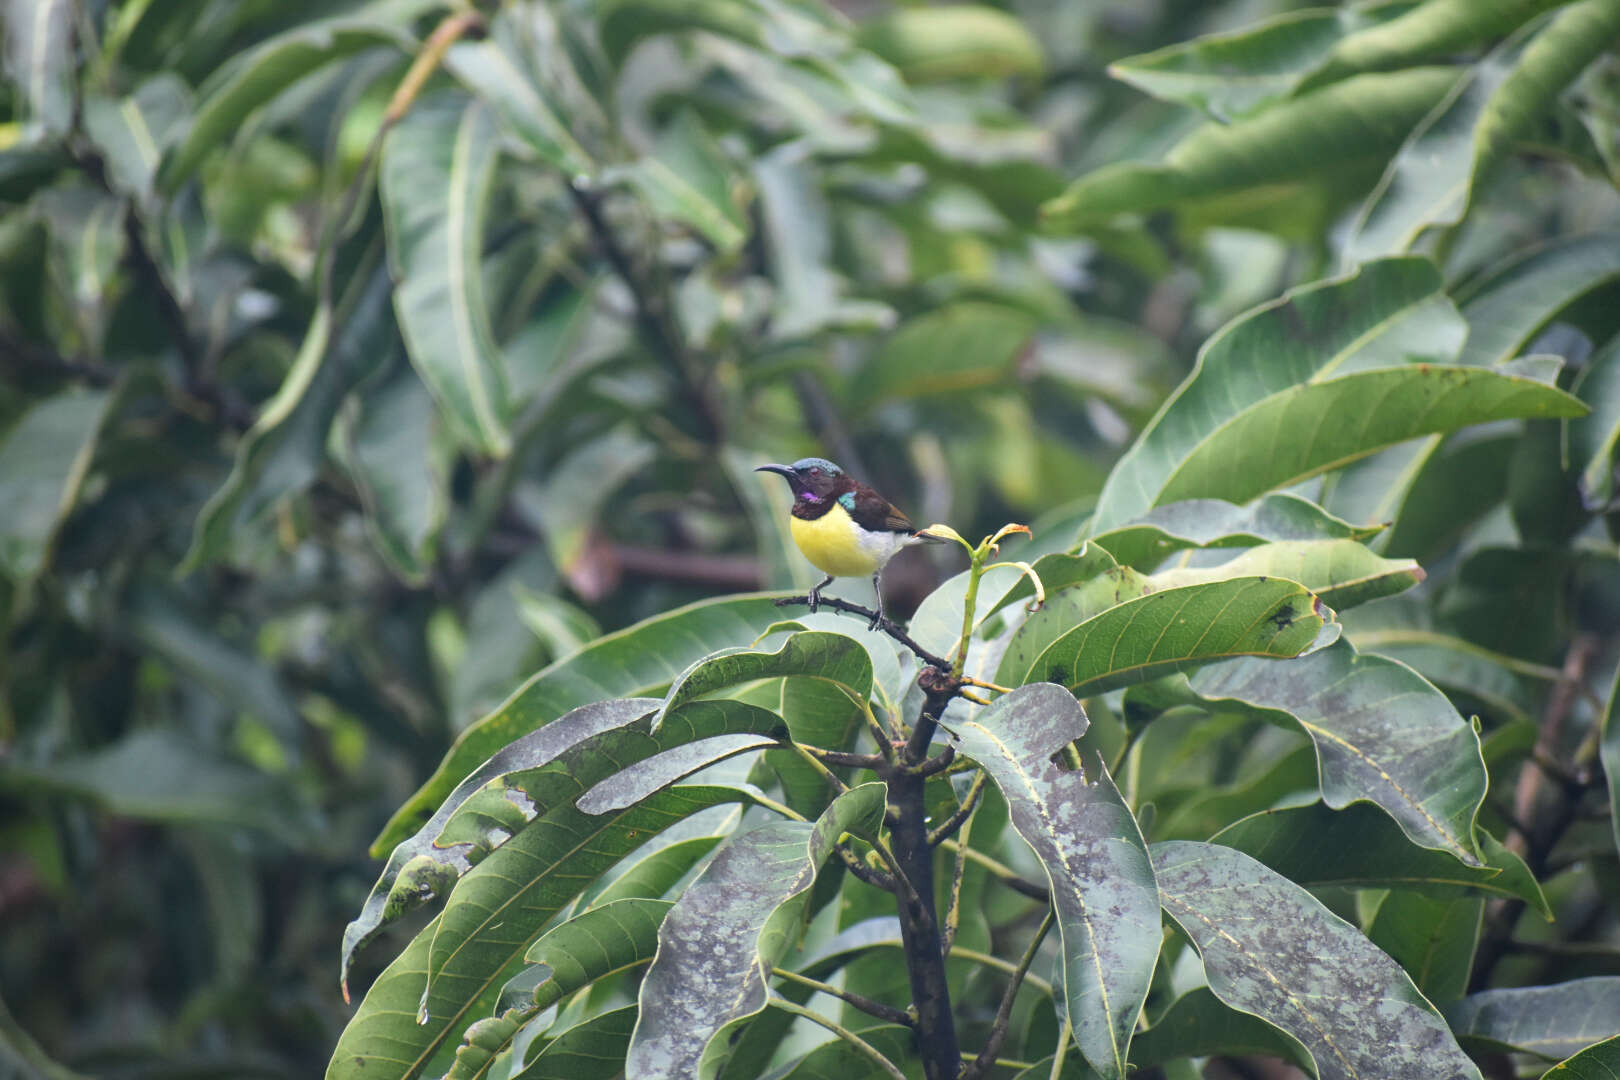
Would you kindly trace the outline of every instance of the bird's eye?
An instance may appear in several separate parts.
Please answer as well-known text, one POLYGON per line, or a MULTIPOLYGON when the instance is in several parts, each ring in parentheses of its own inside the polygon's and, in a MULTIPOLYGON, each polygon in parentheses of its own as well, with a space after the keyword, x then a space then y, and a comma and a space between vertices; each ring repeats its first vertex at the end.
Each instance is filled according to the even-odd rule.
POLYGON ((823 475, 823 470, 818 467, 812 467, 809 471, 809 475, 813 477, 819 477, 823 475))

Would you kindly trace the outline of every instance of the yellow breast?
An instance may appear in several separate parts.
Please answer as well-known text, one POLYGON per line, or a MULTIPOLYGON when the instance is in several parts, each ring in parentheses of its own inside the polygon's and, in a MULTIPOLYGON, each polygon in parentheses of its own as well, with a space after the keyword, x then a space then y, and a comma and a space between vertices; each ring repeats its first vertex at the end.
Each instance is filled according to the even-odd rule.
POLYGON ((790 517, 792 535, 798 547, 810 562, 825 573, 840 577, 870 576, 883 565, 882 553, 872 550, 871 545, 863 543, 863 533, 843 506, 836 503, 828 512, 813 520, 790 517))

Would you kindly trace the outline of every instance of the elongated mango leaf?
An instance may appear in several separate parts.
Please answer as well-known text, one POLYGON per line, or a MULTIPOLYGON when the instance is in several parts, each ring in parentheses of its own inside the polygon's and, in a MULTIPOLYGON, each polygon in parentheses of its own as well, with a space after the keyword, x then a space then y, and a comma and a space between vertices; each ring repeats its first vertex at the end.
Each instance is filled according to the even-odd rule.
POLYGON ((1470 328, 1466 345, 1458 362, 1474 365, 1496 365, 1518 356, 1542 328, 1573 302, 1597 289, 1611 286, 1620 276, 1620 233, 1598 233, 1556 239, 1513 259, 1457 295, 1470 328))
POLYGON ((1219 582, 1167 589, 1118 604, 1078 625, 1048 646, 1033 663, 1028 678, 1059 682, 1079 696, 1100 693, 1230 657, 1292 658, 1327 645, 1338 637, 1338 624, 1316 596, 1299 584, 1280 579, 1238 578, 1219 582))
MULTIPOLYGON (((1036 666, 1049 646, 1078 626, 1117 605, 1145 596, 1155 590, 1151 581, 1139 571, 1119 566, 1101 546, 1086 542, 1076 554, 1046 555, 1033 564, 1046 589, 1046 603, 1026 616, 1004 647, 993 682, 1006 686, 1017 686, 1043 678, 1036 666)), ((1018 583, 999 598, 993 593, 987 597, 981 587, 979 603, 991 613, 1034 593, 1025 580, 1018 583)))
POLYGON ((166 71, 145 81, 129 96, 116 99, 97 95, 87 96, 84 105, 84 127, 104 156, 109 182, 120 192, 142 201, 150 197, 165 147, 190 112, 192 97, 190 89, 179 77, 166 71))
POLYGON ((849 390, 854 409, 865 412, 896 398, 910 398, 984 387, 1001 380, 1030 341, 1037 327, 1035 319, 1022 309, 979 301, 960 301, 909 320, 886 341, 876 355, 861 368, 849 390))
POLYGON ((1177 144, 1160 164, 1120 161, 1078 178, 1060 197, 1043 205, 1043 220, 1057 229, 1105 221, 1117 215, 1171 208, 1186 201, 1258 190, 1277 191, 1293 185, 1317 181, 1329 173, 1352 174, 1365 167, 1380 168, 1398 148, 1405 135, 1447 92, 1458 75, 1452 68, 1415 68, 1395 73, 1359 75, 1308 94, 1231 125, 1207 124, 1177 144))
POLYGON ((1243 659, 1207 667, 1188 678, 1193 693, 1208 703, 1285 714, 1306 731, 1316 745, 1324 802, 1339 810, 1358 800, 1374 801, 1394 818, 1411 841, 1423 847, 1447 851, 1473 867, 1481 864, 1474 837, 1474 820, 1486 794, 1487 778, 1475 731, 1443 694, 1406 666, 1379 656, 1361 656, 1345 641, 1285 666, 1243 659))
POLYGON ((1620 445, 1620 335, 1616 335, 1591 358, 1576 388, 1576 393, 1593 411, 1587 416, 1571 421, 1568 428, 1569 446, 1573 465, 1580 470, 1580 487, 1583 502, 1588 509, 1598 510, 1608 507, 1615 495, 1616 452, 1620 445))
POLYGON ((379 259, 370 275, 360 280, 335 314, 330 305, 319 305, 298 353, 281 386, 239 444, 231 473, 199 513, 190 550, 180 568, 187 573, 220 558, 238 533, 263 528, 267 518, 282 501, 303 493, 315 480, 324 461, 331 426, 348 392, 388 358, 388 350, 395 340, 389 301, 391 282, 379 259))
POLYGON ((720 253, 734 253, 748 237, 748 223, 736 197, 740 179, 721 147, 691 109, 681 110, 659 138, 653 152, 617 174, 622 176, 645 200, 658 217, 685 223, 706 238, 720 253))
POLYGON ((856 41, 894 66, 910 85, 960 78, 993 78, 1015 76, 1040 76, 1046 63, 1039 43, 1016 16, 992 7, 970 4, 931 7, 897 8, 861 22, 856 41))
POLYGON ((1438 271, 1426 259, 1404 258, 1371 263, 1346 276, 1303 286, 1232 321, 1205 342, 1193 372, 1161 409, 1112 472, 1100 496, 1091 527, 1093 536, 1110 531, 1170 500, 1162 494, 1183 461, 1224 432, 1242 427, 1233 422, 1246 412, 1311 380, 1349 371, 1394 367, 1414 358, 1443 362, 1457 355, 1468 329, 1444 293, 1438 271))
POLYGON ((638 696, 661 691, 691 665, 712 652, 753 637, 779 618, 780 611, 768 595, 742 595, 702 601, 681 607, 603 637, 572 656, 557 661, 534 676, 496 711, 461 734, 431 778, 396 812, 372 846, 371 853, 379 859, 428 820, 453 789, 480 764, 518 737, 540 728, 574 708, 606 698, 638 696))
POLYGON ((1235 32, 1207 35, 1113 63, 1108 73, 1156 97, 1202 109, 1215 119, 1226 123, 1244 117, 1294 93, 1348 35, 1389 22, 1419 6, 1414 0, 1315 8, 1289 12, 1235 32))
POLYGON ((436 6, 434 0, 376 0, 359 8, 336 16, 310 22, 271 37, 219 70, 199 87, 196 98, 202 104, 182 138, 165 157, 158 172, 157 187, 165 194, 173 194, 196 171, 208 153, 239 130, 248 116, 317 68, 378 45, 394 46, 407 55, 415 52, 416 42, 410 26, 419 15, 436 6))
POLYGON ((1550 985, 1492 990, 1476 993, 1447 1008, 1445 1015, 1462 1044, 1481 1051, 1529 1053, 1552 1060, 1569 1056, 1596 1042, 1620 1035, 1620 976, 1582 978, 1550 985))
POLYGON ((1357 526, 1336 517, 1310 501, 1288 492, 1275 492, 1245 506, 1216 499, 1192 499, 1155 507, 1133 520, 1090 537, 1123 565, 1149 569, 1168 555, 1189 548, 1246 547, 1281 541, 1366 540, 1380 532, 1380 526, 1357 526))
POLYGON ((0 443, 0 502, 7 508, 0 516, 0 571, 17 583, 31 581, 47 564, 56 534, 77 501, 78 493, 92 462, 98 434, 107 416, 113 393, 101 390, 68 390, 39 402, 11 426, 0 443))
POLYGON ((1549 1080, 1609 1080, 1620 1073, 1620 1035, 1589 1047, 1565 1060, 1542 1075, 1549 1080))
MULTIPOLYGON (((576 709, 500 751, 455 789, 425 827, 395 848, 361 912, 344 932, 343 967, 345 978, 354 953, 385 926, 408 911, 436 897, 491 852, 542 821, 553 809, 568 805, 593 786, 637 762, 691 743, 706 748, 717 738, 739 734, 763 735, 782 730, 781 718, 758 707, 734 701, 696 703, 667 717, 653 735, 655 700, 634 698, 599 702, 576 709)), ((670 783, 732 750, 729 744, 684 761, 685 768, 667 777, 670 783)), ((457 919, 447 918, 449 932, 458 930, 457 919)))
POLYGON ((645 855, 630 866, 590 900, 593 906, 605 906, 621 899, 638 898, 658 899, 666 895, 692 868, 712 851, 722 838, 716 834, 680 840, 645 855))
POLYGON ((788 636, 776 650, 725 650, 692 665, 676 679, 663 703, 661 717, 694 700, 746 683, 769 678, 794 677, 818 679, 841 688, 855 705, 865 701, 872 688, 872 663, 866 648, 854 639, 841 634, 805 630, 788 636))
POLYGON ((1359 31, 1340 42, 1320 68, 1307 80, 1306 87, 1341 79, 1351 73, 1392 69, 1460 52, 1471 47, 1503 37, 1542 12, 1568 2, 1564 0, 1429 0, 1391 21, 1359 31))
POLYGON ((590 1018, 566 1030, 550 1042, 520 1071, 512 1074, 511 1080, 616 1080, 623 1075, 623 1059, 639 1015, 638 1007, 628 1006, 590 1018))
POLYGON ((1620 848, 1620 672, 1617 672, 1615 684, 1611 688, 1604 714, 1600 722, 1601 726, 1600 758, 1605 772, 1611 812, 1611 827, 1614 831, 1616 845, 1620 848))
POLYGON ((390 132, 384 144, 379 177, 391 268, 396 281, 395 308, 411 361, 434 394, 455 431, 470 445, 499 458, 510 450, 505 366, 495 340, 484 295, 482 267, 485 216, 495 171, 497 138, 491 110, 479 103, 448 92, 424 99, 390 132))
POLYGON ((1292 1061, 1303 1066, 1310 1064, 1309 1053, 1294 1039, 1259 1016, 1227 1006, 1207 987, 1199 987, 1179 997, 1153 1026, 1133 1039, 1131 1049, 1131 1065, 1144 1069, 1180 1058, 1211 1056, 1217 1054, 1264 1054, 1292 1061))
POLYGON ((594 164, 526 68, 525 49, 515 26, 516 17, 509 11, 500 11, 491 22, 486 39, 479 42, 458 41, 446 54, 445 66, 467 89, 482 99, 496 112, 502 126, 529 155, 561 171, 571 180, 592 175, 594 164))
POLYGON ((766 1006, 769 970, 783 959, 795 939, 816 874, 844 832, 870 837, 880 827, 887 793, 885 784, 864 784, 841 795, 815 823, 778 821, 732 838, 675 905, 660 928, 658 953, 639 990, 640 1014, 625 1063, 627 1078, 677 1076, 714 1077, 731 1051, 727 1034, 766 1006))
POLYGON ((1423 1076, 1443 1080, 1479 1080, 1479 1070, 1458 1046, 1446 1024, 1399 967, 1354 928, 1341 921, 1304 890, 1244 854, 1216 845, 1185 840, 1152 845, 1153 861, 1165 910, 1197 947, 1212 991, 1231 1007, 1254 1014, 1289 1034, 1307 1049, 1322 1080, 1363 1076, 1423 1076))
POLYGON ((1283 876, 1301 885, 1402 889, 1450 900, 1469 892, 1523 899, 1550 920, 1553 913, 1538 883, 1521 858, 1488 834, 1481 833, 1482 864, 1467 866, 1445 852, 1413 846, 1390 815, 1375 805, 1358 802, 1336 811, 1318 801, 1306 806, 1267 810, 1239 820, 1214 834, 1210 841, 1248 854, 1283 876))
POLYGON ((1355 540, 1279 541, 1254 547, 1217 566, 1187 567, 1160 571, 1151 577, 1156 587, 1171 587, 1225 579, 1236 576, 1275 576, 1303 584, 1336 612, 1407 590, 1424 580, 1424 571, 1410 559, 1383 559, 1355 540))
POLYGON ((446 908, 376 980, 340 1038, 327 1074, 330 1080, 358 1080, 377 1076, 398 1080, 421 1076, 430 1064, 448 1070, 453 1060, 452 1051, 472 1022, 494 1012, 501 987, 524 967, 523 957, 547 923, 594 878, 661 830, 699 811, 729 802, 749 802, 751 795, 739 788, 690 785, 670 788, 635 806, 594 818, 565 802, 493 853, 461 879, 446 908), (430 953, 434 945, 446 943, 445 919, 465 927, 474 908, 497 896, 502 917, 491 919, 487 910, 475 918, 477 936, 451 929, 465 947, 434 968, 438 990, 428 993, 430 953))
POLYGON ((1401 965, 1419 991, 1431 1002, 1444 1003, 1458 1000, 1466 991, 1482 927, 1485 898, 1464 896, 1443 899, 1399 889, 1391 891, 1380 903, 1366 931, 1369 940, 1401 965))
POLYGON ((8 0, 5 9, 5 68, 27 107, 25 115, 31 127, 35 127, 44 135, 53 137, 65 135, 73 125, 75 60, 74 49, 74 6, 71 0, 8 0))
POLYGON ((522 1023, 577 990, 603 979, 650 962, 656 952, 658 928, 673 902, 648 899, 626 899, 589 909, 546 932, 529 950, 524 959, 533 966, 525 969, 502 989, 497 1016, 473 1025, 456 1054, 455 1066, 444 1080, 473 1080, 484 1075, 498 1053, 508 1047, 522 1023))
POLYGON ((1407 250, 1425 227, 1456 225, 1465 214, 1476 189, 1516 137, 1550 109, 1563 89, 1620 34, 1620 11, 1605 0, 1588 0, 1566 7, 1543 29, 1530 22, 1471 69, 1443 103, 1415 129, 1363 209, 1348 247, 1350 259, 1363 259, 1407 250))
POLYGON ((1075 698, 1060 687, 1042 683, 1017 689, 955 727, 959 751, 975 760, 992 776, 1010 806, 1013 825, 1038 856, 1048 878, 1062 940, 1066 1013, 1084 1057, 1106 1078, 1123 1078, 1132 1033, 1148 990, 1161 941, 1158 897, 1146 846, 1138 827, 1099 757, 1085 756, 1082 771, 1065 772, 1052 759, 1087 729, 1087 717, 1075 698))
POLYGON ((1528 719, 1541 702, 1532 679, 1556 681, 1557 669, 1541 667, 1493 652, 1454 635, 1433 631, 1395 627, 1361 629, 1359 623, 1347 623, 1346 635, 1359 652, 1386 656, 1410 667, 1455 698, 1459 695, 1508 717, 1528 719))
POLYGON ((448 508, 448 465, 436 459, 433 434, 437 419, 432 396, 412 372, 396 377, 362 399, 357 415, 341 419, 335 444, 339 458, 353 480, 364 510, 369 536, 390 566, 407 582, 425 584, 448 508))

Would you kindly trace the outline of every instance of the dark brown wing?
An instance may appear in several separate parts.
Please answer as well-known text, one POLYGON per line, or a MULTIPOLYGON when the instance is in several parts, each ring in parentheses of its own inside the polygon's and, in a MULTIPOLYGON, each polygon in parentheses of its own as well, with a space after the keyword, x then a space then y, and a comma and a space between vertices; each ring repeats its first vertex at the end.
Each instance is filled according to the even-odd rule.
POLYGON ((854 492, 854 507, 850 514, 858 524, 868 530, 913 534, 917 531, 910 519, 875 490, 865 485, 858 485, 854 492))

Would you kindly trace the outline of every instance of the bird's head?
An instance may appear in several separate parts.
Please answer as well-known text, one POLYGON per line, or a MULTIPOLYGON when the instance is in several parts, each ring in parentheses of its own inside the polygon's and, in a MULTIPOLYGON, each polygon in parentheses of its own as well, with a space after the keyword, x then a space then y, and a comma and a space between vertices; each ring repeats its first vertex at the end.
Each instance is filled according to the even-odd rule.
POLYGON ((786 478, 792 488, 796 501, 813 504, 821 503, 853 487, 853 482, 839 466, 823 458, 810 457, 802 459, 790 465, 770 464, 759 466, 756 470, 776 473, 786 478))

